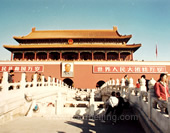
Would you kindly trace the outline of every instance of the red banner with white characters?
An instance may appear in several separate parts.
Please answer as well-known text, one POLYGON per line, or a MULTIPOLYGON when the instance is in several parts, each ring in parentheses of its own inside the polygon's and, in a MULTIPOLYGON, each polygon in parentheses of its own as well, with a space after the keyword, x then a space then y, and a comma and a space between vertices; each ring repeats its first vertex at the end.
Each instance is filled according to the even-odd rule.
POLYGON ((44 70, 44 66, 31 66, 33 65, 27 66, 17 66, 19 65, 15 66, 13 66, 9 65, 11 66, 6 65, 4 66, 0 66, 0 72, 9 72, 10 70, 14 70, 14 72, 43 72, 44 70))
POLYGON ((149 66, 151 65, 147 66, 128 66, 124 65, 126 66, 121 65, 117 66, 119 65, 93 65, 93 73, 166 73, 166 66, 149 66))

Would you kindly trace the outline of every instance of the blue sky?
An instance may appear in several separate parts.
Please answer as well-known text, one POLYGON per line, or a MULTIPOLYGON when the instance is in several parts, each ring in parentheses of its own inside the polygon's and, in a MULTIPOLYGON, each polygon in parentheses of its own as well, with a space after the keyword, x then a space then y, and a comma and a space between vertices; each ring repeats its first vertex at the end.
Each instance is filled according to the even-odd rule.
POLYGON ((134 53, 134 60, 157 61, 170 61, 170 1, 168 0, 0 0, 0 60, 10 60, 10 53, 2 45, 19 45, 13 38, 13 36, 21 36, 26 35, 30 33, 32 27, 36 27, 36 30, 47 30, 70 29, 111 29, 115 26, 117 26, 118 30, 121 35, 127 35, 132 34, 132 37, 128 43, 128 44, 141 43, 142 47, 134 53), (157 59, 155 54, 156 48, 156 43, 158 47, 158 55, 157 59))

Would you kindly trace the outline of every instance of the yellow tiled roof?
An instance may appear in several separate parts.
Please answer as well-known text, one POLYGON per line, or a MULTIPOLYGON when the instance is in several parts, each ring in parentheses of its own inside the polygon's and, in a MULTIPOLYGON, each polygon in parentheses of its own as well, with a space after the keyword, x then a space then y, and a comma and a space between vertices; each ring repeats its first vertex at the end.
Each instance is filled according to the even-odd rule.
POLYGON ((114 27, 113 30, 47 30, 39 31, 35 30, 35 28, 32 29, 32 32, 25 36, 20 36, 18 37, 14 36, 13 38, 17 40, 34 39, 71 39, 80 39, 87 38, 85 39, 92 38, 103 38, 108 39, 106 38, 117 39, 121 39, 129 38, 129 39, 133 36, 131 35, 120 35, 117 30, 117 27, 114 27))

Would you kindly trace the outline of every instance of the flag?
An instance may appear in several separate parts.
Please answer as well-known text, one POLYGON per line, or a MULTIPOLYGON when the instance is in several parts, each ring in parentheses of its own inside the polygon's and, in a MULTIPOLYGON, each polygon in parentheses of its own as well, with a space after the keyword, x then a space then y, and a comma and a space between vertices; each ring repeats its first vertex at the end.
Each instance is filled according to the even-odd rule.
POLYGON ((158 55, 157 45, 156 46, 156 59, 158 55))

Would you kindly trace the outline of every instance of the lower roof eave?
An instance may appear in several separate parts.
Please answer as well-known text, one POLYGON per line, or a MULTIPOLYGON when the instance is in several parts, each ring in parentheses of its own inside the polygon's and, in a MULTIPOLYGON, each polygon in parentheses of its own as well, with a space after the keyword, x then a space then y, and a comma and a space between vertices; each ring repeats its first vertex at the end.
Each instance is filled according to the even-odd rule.
POLYGON ((108 50, 106 49, 111 50, 131 50, 135 51, 142 46, 140 45, 142 44, 135 44, 131 45, 92 45, 94 46, 90 45, 62 45, 64 46, 58 45, 60 46, 56 45, 4 45, 3 47, 8 50, 12 52, 15 51, 21 51, 34 50, 32 51, 41 50, 64 50, 62 49, 67 50, 84 50, 86 49, 91 50, 89 49, 94 50, 94 49, 97 50, 108 50))

